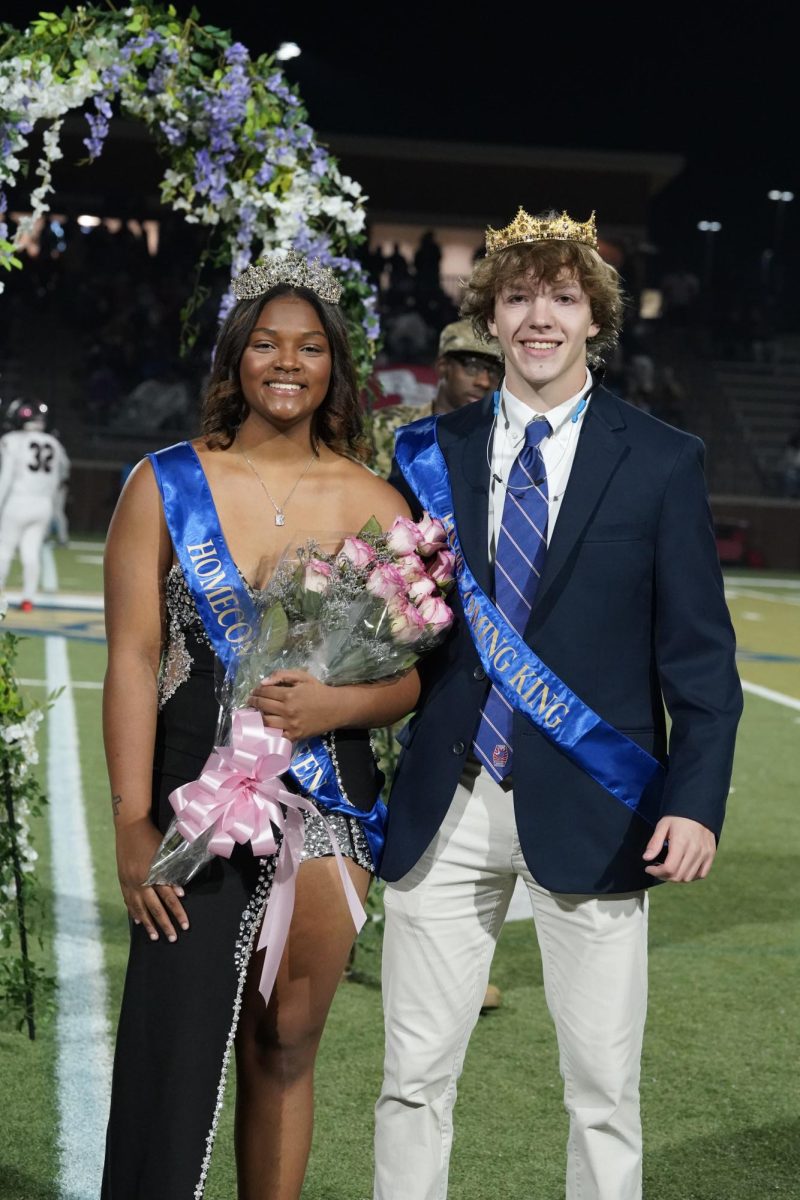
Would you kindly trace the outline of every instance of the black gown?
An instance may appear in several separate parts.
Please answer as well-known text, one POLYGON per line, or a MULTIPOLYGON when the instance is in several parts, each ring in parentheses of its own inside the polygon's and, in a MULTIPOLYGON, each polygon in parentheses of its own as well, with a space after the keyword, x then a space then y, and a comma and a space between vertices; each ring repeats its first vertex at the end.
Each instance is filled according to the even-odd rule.
MULTIPOLYGON (((256 859, 248 847, 236 846, 230 860, 216 858, 188 884, 183 902, 191 926, 170 945, 163 936, 152 943, 142 926, 131 925, 131 944, 117 1036, 101 1200, 198 1200, 202 1197, 249 959, 260 925, 274 868, 274 859, 256 859)), ((167 797, 176 787, 198 777, 212 746, 218 717, 215 678, 217 662, 177 567, 173 567, 167 582, 167 609, 170 621, 169 640, 161 677, 163 702, 158 717, 153 774, 152 816, 163 833, 174 814, 167 797)), ((382 782, 365 730, 340 730, 334 735, 339 778, 351 804, 369 810, 382 782)), ((371 870, 368 845, 359 823, 335 814, 328 819, 337 832, 342 852, 371 870)), ((317 819, 306 820, 304 859, 331 853, 330 843, 317 819)))

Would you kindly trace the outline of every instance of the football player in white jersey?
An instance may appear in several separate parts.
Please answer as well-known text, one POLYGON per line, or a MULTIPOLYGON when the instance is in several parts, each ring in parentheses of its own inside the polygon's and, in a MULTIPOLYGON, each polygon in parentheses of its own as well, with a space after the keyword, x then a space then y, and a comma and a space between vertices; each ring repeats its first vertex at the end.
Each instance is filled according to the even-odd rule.
POLYGON ((38 587, 42 545, 53 518, 55 501, 69 474, 69 461, 61 442, 46 431, 46 405, 18 400, 9 406, 8 420, 15 427, 0 439, 0 589, 4 588, 12 559, 18 549, 23 569, 22 611, 31 611, 38 587))

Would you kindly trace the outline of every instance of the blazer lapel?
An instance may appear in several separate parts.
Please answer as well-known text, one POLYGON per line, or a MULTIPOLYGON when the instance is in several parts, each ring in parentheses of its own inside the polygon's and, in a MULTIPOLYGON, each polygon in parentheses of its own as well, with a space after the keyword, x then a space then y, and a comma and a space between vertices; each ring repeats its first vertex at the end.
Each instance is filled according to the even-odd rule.
POLYGON ((489 594, 492 586, 492 573, 488 559, 488 520, 489 472, 487 444, 492 428, 491 401, 481 401, 459 411, 457 418, 449 419, 446 425, 440 424, 440 446, 448 468, 458 533, 463 553, 480 587, 489 594))
POLYGON ((568 483, 552 539, 548 548, 545 564, 531 616, 533 623, 536 612, 564 566, 593 515, 614 472, 629 448, 620 433, 626 425, 615 397, 602 387, 594 394, 585 417, 568 483))

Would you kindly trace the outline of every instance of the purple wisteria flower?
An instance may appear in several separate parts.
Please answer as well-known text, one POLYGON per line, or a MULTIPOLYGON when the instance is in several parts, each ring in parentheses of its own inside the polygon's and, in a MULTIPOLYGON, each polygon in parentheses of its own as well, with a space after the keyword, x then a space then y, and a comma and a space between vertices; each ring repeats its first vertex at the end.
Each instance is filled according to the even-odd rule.
POLYGON ((247 103, 251 95, 251 88, 245 65, 240 61, 235 61, 220 82, 218 90, 206 99, 205 106, 209 121, 209 136, 212 152, 216 154, 236 150, 235 135, 247 116, 247 103))
POLYGON ((329 167, 330 157, 326 151, 321 147, 315 146, 312 151, 311 156, 311 171, 316 177, 321 178, 325 176, 329 167))
POLYGON ((226 49, 224 57, 228 63, 239 63, 243 64, 249 62, 250 57, 247 49, 242 43, 234 42, 226 49))
POLYGON ((120 51, 120 55, 125 61, 129 61, 134 56, 145 52, 157 44, 161 45, 164 41, 164 37, 155 30, 150 29, 140 36, 133 38, 122 47, 120 51))
POLYGON ((181 147, 186 143, 186 131, 184 127, 165 121, 161 124, 161 130, 170 145, 181 147))
POLYGON ((281 71, 275 71, 266 81, 266 86, 268 90, 280 98, 291 107, 297 107, 300 102, 287 85, 281 71))
POLYGON ((102 152, 105 140, 109 130, 109 122, 112 115, 111 106, 105 94, 100 94, 94 98, 94 104, 95 112, 87 111, 85 115, 90 128, 90 136, 83 139, 83 144, 88 148, 90 160, 96 159, 102 152))
POLYGON ((223 296, 218 309, 218 319, 220 324, 224 322, 236 303, 236 299, 230 288, 223 296))
POLYGON ((221 203, 226 194, 227 177, 223 164, 213 158, 210 152, 202 147, 195 156, 195 185, 197 192, 201 195, 207 195, 212 203, 221 203))

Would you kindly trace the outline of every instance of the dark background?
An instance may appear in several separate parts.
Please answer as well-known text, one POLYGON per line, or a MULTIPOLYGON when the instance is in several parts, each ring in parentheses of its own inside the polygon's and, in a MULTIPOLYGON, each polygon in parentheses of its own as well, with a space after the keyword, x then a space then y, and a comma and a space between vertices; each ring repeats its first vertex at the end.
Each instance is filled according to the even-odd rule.
MULTIPOLYGON (((714 248, 719 281, 756 277, 760 253, 773 246, 777 207, 765 194, 772 188, 795 191, 799 199, 784 207, 780 258, 790 264, 800 247, 800 184, 796 155, 789 150, 796 137, 798 63, 789 5, 748 3, 741 6, 515 5, 355 4, 305 5, 301 3, 241 4, 204 0, 198 6, 201 22, 230 28, 255 56, 291 39, 301 45, 303 56, 284 65, 288 79, 297 83, 317 132, 537 146, 676 153, 685 157, 686 169, 651 202, 649 234, 667 267, 683 261, 699 270, 704 248, 696 221, 713 218, 723 223, 714 248)), ((22 26, 44 5, 0 1, 0 18, 22 26)), ((559 198, 520 197, 533 211, 559 198)), ((178 15, 186 16, 192 5, 176 0, 178 15)))

